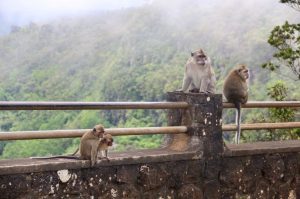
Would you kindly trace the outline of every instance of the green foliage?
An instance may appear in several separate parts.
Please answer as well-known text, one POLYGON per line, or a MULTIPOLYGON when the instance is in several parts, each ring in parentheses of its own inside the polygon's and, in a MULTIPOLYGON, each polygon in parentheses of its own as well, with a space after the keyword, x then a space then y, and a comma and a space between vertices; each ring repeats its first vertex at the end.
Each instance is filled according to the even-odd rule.
MULTIPOLYGON (((271 121, 274 122, 290 122, 295 120, 295 110, 290 108, 271 108, 269 111, 269 116, 271 121)), ((280 81, 279 81, 275 83, 275 84, 268 88, 268 94, 271 98, 276 100, 277 101, 282 101, 286 99, 287 95, 288 89, 284 82, 280 81)), ((292 130, 274 130, 270 133, 276 134, 273 136, 275 140, 281 139, 298 139, 300 136, 300 129, 296 129, 292 130)))
MULTIPOLYGON (((260 131, 255 133, 251 132, 244 132, 243 138, 248 141, 260 141, 273 140, 296 139, 300 139, 300 128, 296 129, 291 130, 287 129, 282 130, 278 129, 279 130, 274 130, 260 131)), ((290 122, 295 121, 295 116, 296 110, 289 108, 271 108, 264 112, 257 113, 252 121, 253 122, 274 122, 272 123, 281 122, 290 122)), ((282 81, 278 81, 273 84, 267 87, 268 92, 268 96, 272 99, 276 101, 285 101, 288 95, 288 88, 286 84, 282 81)))
POLYGON ((25 157, 36 156, 45 156, 61 154, 61 152, 65 150, 66 146, 70 145, 72 141, 71 139, 65 139, 55 140, 51 139, 53 140, 42 140, 16 141, 7 143, 4 149, 3 154, 1 157, 4 159, 15 158, 25 157))
POLYGON ((145 135, 141 136, 134 136, 118 137, 115 139, 117 144, 115 147, 115 150, 118 151, 125 151, 136 149, 144 149, 148 148, 149 149, 153 148, 157 148, 161 145, 162 139, 162 135, 145 135))
POLYGON ((288 93, 288 89, 285 83, 284 82, 279 80, 280 81, 278 81, 273 85, 272 85, 267 88, 268 92, 267 94, 273 99, 277 101, 284 101, 282 100, 286 99, 288 93))
MULTIPOLYGON (((278 70, 281 66, 288 67, 296 77, 300 81, 300 24, 291 24, 287 21, 281 26, 277 26, 271 31, 271 35, 269 36, 268 43, 275 48, 276 48, 276 52, 273 54, 274 60, 263 64, 262 67, 271 70, 271 71, 278 70)), ((288 3, 294 7, 297 5, 299 9, 300 3, 298 0, 281 0, 282 3, 288 3)))
POLYGON ((281 3, 285 3, 289 5, 293 8, 300 11, 300 1, 298 0, 280 0, 281 3))
MULTIPOLYGON (((191 51, 201 47, 209 54, 212 60, 217 79, 217 91, 221 93, 223 79, 231 68, 238 63, 244 63, 250 67, 251 75, 250 100, 263 100, 267 98, 264 86, 272 80, 277 80, 278 76, 269 73, 258 66, 272 54, 272 49, 266 44, 267 30, 282 22, 282 18, 300 20, 297 15, 287 12, 271 0, 266 2, 258 1, 260 9, 253 8, 252 4, 247 1, 239 5, 233 2, 225 2, 216 6, 210 7, 200 2, 189 0, 185 1, 175 0, 172 4, 161 2, 154 3, 143 7, 104 12, 93 15, 56 21, 46 24, 31 24, 21 27, 14 27, 11 33, 0 37, 0 100, 17 101, 164 101, 166 92, 181 88, 185 62, 189 57, 191 51), (172 8, 174 4, 181 9, 172 8), (232 10, 237 11, 233 17, 232 10)), ((166 125, 166 113, 162 110, 136 110, 132 111, 118 110, 86 110, 82 111, 0 111, 0 131, 74 129, 91 129, 95 124, 102 123, 106 127, 135 127, 162 126, 166 125)), ((78 147, 79 139, 72 139, 68 141, 58 139, 56 140, 44 140, 5 142, 0 142, 0 154, 6 158, 54 154, 66 154, 71 153, 78 147)), ((116 150, 151 147, 159 146, 163 136, 158 135, 116 137, 116 150)), ((287 86, 295 99, 299 99, 299 86, 288 79, 287 86)), ((224 113, 224 122, 232 122, 233 112, 224 113)), ((249 119, 248 115, 257 115, 253 113, 243 115, 244 119, 249 119)))

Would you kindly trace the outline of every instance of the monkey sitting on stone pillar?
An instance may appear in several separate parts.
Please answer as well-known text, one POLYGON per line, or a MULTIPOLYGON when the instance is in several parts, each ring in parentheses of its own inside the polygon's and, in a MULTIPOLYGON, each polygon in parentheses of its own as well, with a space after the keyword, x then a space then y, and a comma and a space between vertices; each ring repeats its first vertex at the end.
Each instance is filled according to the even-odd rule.
POLYGON ((179 91, 183 92, 204 93, 215 93, 215 87, 216 79, 214 71, 212 67, 210 59, 201 48, 191 53, 191 57, 190 57, 185 65, 185 69, 182 87, 179 91))

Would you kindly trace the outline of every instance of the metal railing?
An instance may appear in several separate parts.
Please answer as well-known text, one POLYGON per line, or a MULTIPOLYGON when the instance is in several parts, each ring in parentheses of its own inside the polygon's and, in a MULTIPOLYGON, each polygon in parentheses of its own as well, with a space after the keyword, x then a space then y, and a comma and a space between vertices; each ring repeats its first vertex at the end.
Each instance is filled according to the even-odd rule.
MULTIPOLYGON (((283 122, 281 123, 261 123, 245 124, 241 124, 241 130, 255 130, 272 129, 285 129, 296 128, 300 128, 300 122, 283 122)), ((228 124, 222 126, 222 131, 235 131, 237 130, 237 126, 234 124, 228 124)))
MULTIPOLYGON (((12 101, 10 102, 4 101, 6 102, 0 102, 0 110, 97 110, 136 109, 187 109, 190 105, 186 102, 16 102, 12 101)), ((55 138, 68 138, 81 137, 88 129, 75 129, 73 130, 58 130, 36 131, 0 132, 0 141, 8 140, 44 139, 55 138)), ((187 133, 187 126, 170 126, 168 127, 156 127, 134 128, 114 128, 106 129, 106 132, 110 132, 113 136, 130 135, 138 135, 161 134, 172 134, 187 133)), ((242 124, 240 128, 243 130, 278 129, 296 128, 300 128, 300 122, 287 122, 285 123, 264 123, 242 124)), ((251 101, 241 107, 243 108, 264 108, 285 107, 300 108, 300 101, 288 101, 274 102, 267 101, 263 102, 251 101)), ((235 124, 226 124, 221 126, 223 131, 235 131, 237 128, 235 124)), ((234 105, 230 103, 223 103, 223 108, 234 108, 234 105)))
MULTIPOLYGON (((244 108, 299 108, 300 106, 300 101, 250 101, 240 107, 244 108)), ((284 122, 282 123, 259 123, 245 124, 241 124, 241 130, 254 130, 273 129, 285 129, 296 128, 300 128, 300 122, 284 122)), ((222 125, 222 131, 236 131, 238 127, 234 124, 225 124, 227 125, 222 125)), ((225 102, 223 104, 223 108, 234 108, 234 104, 225 102)))
MULTIPOLYGON (((37 139, 70 138, 80 137, 86 132, 91 129, 75 129, 73 130, 55 130, 33 131, 27 131, 5 132, 1 132, 0 135, 0 141, 9 140, 20 140, 37 139)), ((109 133, 114 136, 135 135, 141 135, 164 134, 173 134, 186 133, 187 131, 187 127, 185 126, 174 126, 170 127, 155 127, 133 128, 113 128, 105 129, 105 132, 109 133)))
MULTIPOLYGON (((185 109, 189 107, 189 104, 185 102, 40 102, 2 101, 0 104, 0 110, 112 110, 135 109, 185 109)), ((27 131, 5 132, 0 132, 0 141, 9 140, 17 140, 40 139, 67 138, 71 138, 80 137, 90 129, 76 129, 72 130, 56 130, 34 131, 27 131)), ((106 129, 106 131, 114 136, 131 135, 140 135, 163 134, 172 134, 187 133, 187 126, 171 126, 169 127, 156 127, 134 128, 114 128, 106 129)))
MULTIPOLYGON (((242 105, 241 107, 244 108, 278 108, 291 107, 299 108, 300 106, 300 101, 248 101, 247 103, 242 105)), ((223 108, 234 108, 234 104, 225 102, 223 104, 223 108)))
POLYGON ((15 101, 5 102, 1 101, 0 104, 0 110, 96 110, 103 109, 101 110, 130 109, 175 109, 188 108, 188 103, 184 102, 25 102, 15 101))

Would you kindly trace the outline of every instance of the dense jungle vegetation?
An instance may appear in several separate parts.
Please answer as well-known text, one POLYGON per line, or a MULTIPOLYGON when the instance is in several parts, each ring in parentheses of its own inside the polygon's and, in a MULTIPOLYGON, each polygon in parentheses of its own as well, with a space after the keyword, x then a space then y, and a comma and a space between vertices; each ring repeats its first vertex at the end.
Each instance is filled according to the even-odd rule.
MULTIPOLYGON (((250 94, 249 100, 274 100, 275 84, 280 84, 284 90, 283 100, 300 100, 300 82, 294 80, 289 70, 283 68, 275 73, 262 68, 261 65, 271 59, 274 50, 267 42, 270 32, 275 25, 282 24, 287 20, 292 23, 300 22, 300 13, 284 5, 272 0, 236 1, 213 1, 214 3, 207 5, 201 1, 183 1, 177 0, 170 3, 157 1, 145 6, 100 12, 78 17, 68 17, 42 24, 32 23, 21 27, 15 26, 11 28, 11 32, 0 36, 0 101, 161 101, 165 100, 165 93, 180 88, 183 76, 183 67, 192 50, 203 48, 212 60, 217 79, 217 92, 221 93, 224 76, 238 63, 245 63, 251 69, 250 94)), ((101 123, 108 127, 141 127, 166 125, 165 112, 152 110, 118 111, 0 111, 0 131, 75 129, 91 128, 96 124, 101 123)), ((39 140, 0 142, 0 158, 28 157, 28 156, 70 153, 78 146, 79 139, 58 139, 54 140, 39 140)), ((132 136, 116 138, 115 150, 128 150, 134 148, 149 148, 159 146, 163 136, 155 135, 153 136, 132 136)), ((291 138, 299 139, 300 129, 271 132, 266 131, 255 133, 243 132, 243 141, 267 140, 291 138)), ((254 109, 243 111, 243 121, 248 122, 279 121, 274 110, 254 109)), ((234 122, 234 110, 224 111, 224 123, 234 122)), ((293 112, 288 116, 287 121, 299 119, 299 114, 293 112)), ((232 137, 225 133, 225 139, 230 141, 232 137)))

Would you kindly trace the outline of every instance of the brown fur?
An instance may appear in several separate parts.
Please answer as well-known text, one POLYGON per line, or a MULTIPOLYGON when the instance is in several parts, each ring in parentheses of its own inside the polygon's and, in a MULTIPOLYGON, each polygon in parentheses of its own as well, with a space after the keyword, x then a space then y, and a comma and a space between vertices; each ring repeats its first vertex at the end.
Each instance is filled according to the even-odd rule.
POLYGON ((107 159, 109 162, 108 153, 108 147, 112 146, 113 144, 113 138, 111 134, 106 133, 102 136, 104 137, 99 140, 98 148, 98 152, 100 152, 100 159, 103 158, 107 159), (104 157, 101 155, 103 155, 102 152, 104 152, 104 157))
POLYGON ((200 49, 191 53, 191 57, 190 57, 185 65, 185 70, 182 88, 182 89, 178 91, 188 92, 186 91, 192 92, 211 93, 215 93, 215 84, 216 80, 214 71, 211 65, 209 57, 206 55, 202 49, 200 49))
POLYGON ((89 160, 91 160, 91 165, 94 166, 96 162, 98 152, 98 148, 99 140, 100 139, 103 137, 105 130, 104 132, 104 127, 101 125, 96 125, 93 129, 85 133, 82 137, 80 141, 80 146, 79 150, 80 154, 80 159, 89 160))
POLYGON ((244 65, 238 65, 237 67, 232 70, 226 78, 224 82, 223 91, 224 96, 226 97, 227 101, 234 104, 237 110, 236 118, 237 130, 236 134, 235 141, 238 145, 241 131, 240 127, 241 119, 241 104, 245 104, 248 100, 248 86, 249 72, 248 68, 244 65))
POLYGON ((47 157, 30 157, 33 159, 46 159, 63 158, 74 159, 91 160, 91 165, 94 166, 96 162, 98 151, 98 146, 100 142, 100 141, 103 137, 105 132, 104 127, 101 125, 97 125, 92 129, 83 134, 82 138, 81 136, 79 151, 78 148, 73 154, 69 155, 62 155, 47 157), (78 150, 79 152, 79 158, 78 155, 78 150))
POLYGON ((247 102, 248 98, 248 84, 247 80, 249 77, 249 72, 248 68, 244 65, 239 65, 234 69, 232 70, 226 78, 224 82, 223 91, 224 96, 226 97, 227 101, 235 104, 238 103, 244 104, 247 102))

